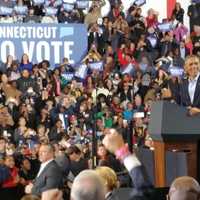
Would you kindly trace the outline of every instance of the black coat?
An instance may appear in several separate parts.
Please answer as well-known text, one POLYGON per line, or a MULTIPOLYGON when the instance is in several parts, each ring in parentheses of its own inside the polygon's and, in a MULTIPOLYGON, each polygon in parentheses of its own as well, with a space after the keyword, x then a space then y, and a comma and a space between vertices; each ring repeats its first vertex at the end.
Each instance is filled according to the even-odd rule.
POLYGON ((193 103, 191 102, 188 89, 189 81, 186 79, 185 78, 180 86, 180 104, 184 106, 190 106, 200 108, 200 75, 197 81, 196 89, 195 90, 194 99, 193 103))
POLYGON ((39 176, 37 177, 36 178, 33 184, 34 184, 33 188, 32 189, 32 194, 39 196, 43 193, 42 192, 46 191, 50 189, 53 189, 58 188, 58 189, 62 187, 62 173, 60 168, 54 160, 49 163, 48 164, 43 170, 39 176))

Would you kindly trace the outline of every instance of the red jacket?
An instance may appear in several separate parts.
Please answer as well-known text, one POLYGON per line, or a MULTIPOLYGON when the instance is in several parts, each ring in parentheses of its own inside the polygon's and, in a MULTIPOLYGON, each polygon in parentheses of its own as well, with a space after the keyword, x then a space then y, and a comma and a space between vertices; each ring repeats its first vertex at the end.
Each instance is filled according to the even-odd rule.
MULTIPOLYGON (((124 68, 130 63, 126 58, 126 53, 122 52, 124 51, 120 49, 119 48, 117 52, 118 58, 118 60, 122 68, 124 68)), ((136 63, 137 62, 133 59, 132 58, 131 62, 134 66, 136 63)))
POLYGON ((2 187, 2 188, 6 188, 15 187, 17 186, 16 178, 18 175, 18 168, 14 167, 15 168, 9 169, 10 171, 10 176, 7 180, 3 182, 2 187))

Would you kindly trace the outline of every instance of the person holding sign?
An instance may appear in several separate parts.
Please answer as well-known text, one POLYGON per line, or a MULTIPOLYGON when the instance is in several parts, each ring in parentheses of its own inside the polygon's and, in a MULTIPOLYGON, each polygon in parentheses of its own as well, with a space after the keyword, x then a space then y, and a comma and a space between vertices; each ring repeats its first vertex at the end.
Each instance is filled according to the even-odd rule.
POLYGON ((97 22, 97 21, 101 16, 101 9, 105 4, 105 0, 101 0, 99 1, 93 1, 93 4, 85 18, 84 23, 88 26, 92 24, 97 22))

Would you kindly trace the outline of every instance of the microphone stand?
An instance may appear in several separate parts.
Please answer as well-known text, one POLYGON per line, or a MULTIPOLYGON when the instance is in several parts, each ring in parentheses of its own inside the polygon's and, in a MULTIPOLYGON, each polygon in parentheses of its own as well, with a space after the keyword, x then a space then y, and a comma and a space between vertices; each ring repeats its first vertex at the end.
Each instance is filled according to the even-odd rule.
POLYGON ((96 117, 97 101, 97 87, 95 82, 95 99, 94 108, 93 119, 94 125, 93 123, 92 139, 92 169, 95 169, 97 165, 97 136, 96 138, 97 134, 97 128, 96 117))

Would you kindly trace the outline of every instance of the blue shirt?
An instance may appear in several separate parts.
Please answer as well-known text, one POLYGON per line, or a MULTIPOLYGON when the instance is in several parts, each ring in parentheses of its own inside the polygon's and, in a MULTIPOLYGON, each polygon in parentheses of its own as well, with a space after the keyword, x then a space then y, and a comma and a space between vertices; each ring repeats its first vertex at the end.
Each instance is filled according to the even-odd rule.
POLYGON ((25 64, 21 63, 19 67, 19 70, 20 72, 24 70, 29 70, 27 71, 32 72, 32 66, 33 68, 32 63, 25 64))
POLYGON ((125 110, 123 113, 123 118, 127 120, 127 121, 131 121, 133 117, 133 110, 125 110))

